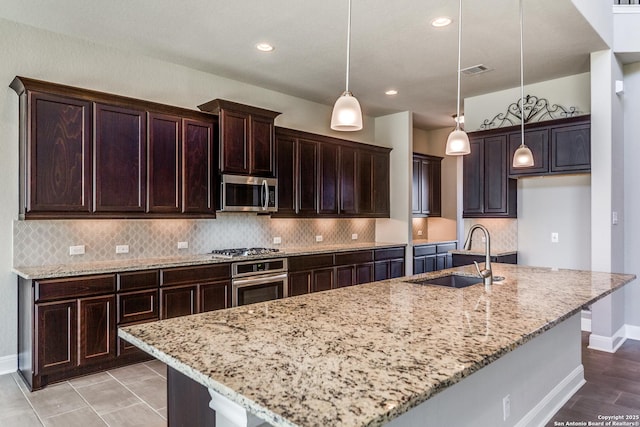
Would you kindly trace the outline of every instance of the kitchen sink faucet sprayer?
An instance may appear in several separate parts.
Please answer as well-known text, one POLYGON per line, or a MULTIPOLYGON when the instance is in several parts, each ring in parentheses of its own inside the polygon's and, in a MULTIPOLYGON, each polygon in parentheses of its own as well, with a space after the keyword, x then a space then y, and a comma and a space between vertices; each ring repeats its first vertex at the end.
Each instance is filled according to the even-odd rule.
POLYGON ((479 224, 474 224, 470 229, 466 238, 464 245, 465 250, 471 250, 472 238, 473 233, 476 229, 480 229, 484 233, 485 239, 485 265, 483 270, 481 270, 477 262, 474 261, 478 274, 482 278, 485 285, 486 286, 492 285, 493 277, 491 268, 490 251, 490 238, 489 231, 483 225, 479 224))

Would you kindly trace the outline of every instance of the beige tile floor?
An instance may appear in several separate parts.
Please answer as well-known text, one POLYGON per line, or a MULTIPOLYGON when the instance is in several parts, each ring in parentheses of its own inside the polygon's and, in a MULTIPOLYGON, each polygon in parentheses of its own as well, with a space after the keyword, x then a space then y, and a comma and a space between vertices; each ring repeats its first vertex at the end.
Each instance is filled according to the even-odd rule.
POLYGON ((35 392, 29 392, 19 375, 15 373, 0 376, 0 427, 58 426, 63 427, 88 427, 101 426, 124 427, 134 426, 155 427, 163 427, 167 425, 166 366, 158 361, 151 361, 95 374, 52 385, 35 392))

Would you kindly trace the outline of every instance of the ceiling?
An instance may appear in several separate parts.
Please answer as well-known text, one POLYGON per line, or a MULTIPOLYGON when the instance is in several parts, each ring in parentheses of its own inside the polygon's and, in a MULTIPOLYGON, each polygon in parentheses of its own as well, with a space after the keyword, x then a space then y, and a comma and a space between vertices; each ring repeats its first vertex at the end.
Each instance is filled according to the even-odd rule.
MULTIPOLYGON (((1 0, 0 17, 127 50, 329 105, 341 94, 345 87, 347 0, 302 1, 298 0, 107 0, 1 0), (255 44, 266 40, 276 47, 272 53, 258 52, 255 44)), ((452 126, 456 105, 457 35, 458 1, 452 0, 353 0, 350 90, 359 99, 365 114, 374 117, 400 111, 414 111, 414 126, 426 129, 452 126), (450 26, 438 29, 430 25, 431 20, 443 14, 455 19, 450 26), (394 97, 383 93, 392 88, 399 91, 394 97)), ((569 0, 525 0, 524 5, 525 84, 589 71, 589 53, 607 47, 569 0)), ((519 86, 519 45, 518 0, 466 0, 463 6, 462 68, 482 64, 493 70, 482 74, 462 77, 462 97, 468 97, 519 86)))

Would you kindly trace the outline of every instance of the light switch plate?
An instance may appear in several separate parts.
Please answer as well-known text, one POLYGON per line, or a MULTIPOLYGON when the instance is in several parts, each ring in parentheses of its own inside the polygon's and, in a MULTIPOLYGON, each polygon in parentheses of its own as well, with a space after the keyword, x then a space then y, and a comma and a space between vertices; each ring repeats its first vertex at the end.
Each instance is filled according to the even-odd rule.
POLYGON ((188 249, 189 245, 188 246, 188 241, 179 241, 177 244, 178 249, 188 249))

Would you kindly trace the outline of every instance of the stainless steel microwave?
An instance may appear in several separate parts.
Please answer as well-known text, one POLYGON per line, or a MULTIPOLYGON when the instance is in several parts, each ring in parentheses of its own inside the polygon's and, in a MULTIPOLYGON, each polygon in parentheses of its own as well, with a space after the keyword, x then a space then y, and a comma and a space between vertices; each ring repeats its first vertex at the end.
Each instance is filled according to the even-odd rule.
POLYGON ((277 179, 248 176, 228 175, 222 175, 221 207, 221 211, 260 212, 264 213, 277 212, 277 179))

